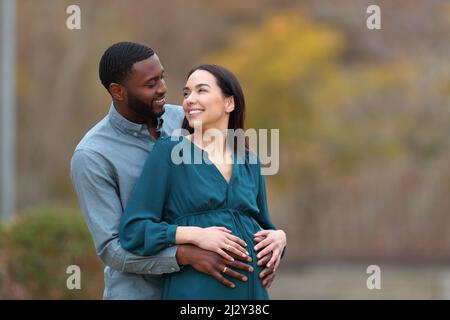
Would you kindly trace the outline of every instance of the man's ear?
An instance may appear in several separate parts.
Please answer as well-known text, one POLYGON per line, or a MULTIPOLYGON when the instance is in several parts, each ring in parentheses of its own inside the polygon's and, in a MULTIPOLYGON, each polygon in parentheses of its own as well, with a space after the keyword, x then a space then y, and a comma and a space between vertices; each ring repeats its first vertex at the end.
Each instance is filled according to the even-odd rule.
POLYGON ((112 96, 114 100, 120 101, 124 101, 126 97, 126 92, 125 88, 121 85, 116 83, 111 83, 109 86, 109 91, 112 96))
POLYGON ((233 96, 228 96, 230 97, 226 97, 225 110, 226 112, 230 113, 235 109, 234 98, 233 96))

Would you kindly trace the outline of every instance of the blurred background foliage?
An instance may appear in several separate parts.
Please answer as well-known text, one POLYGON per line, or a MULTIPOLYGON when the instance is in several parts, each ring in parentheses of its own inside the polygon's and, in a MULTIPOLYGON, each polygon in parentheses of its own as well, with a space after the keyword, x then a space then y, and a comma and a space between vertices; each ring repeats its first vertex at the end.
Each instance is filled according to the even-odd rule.
POLYGON ((101 282, 103 275, 102 266, 96 256, 91 237, 78 210, 65 207, 40 207, 26 211, 10 225, 2 227, 0 242, 0 264, 2 272, 0 276, 0 297, 12 299, 95 299, 102 296, 102 286, 101 282), (67 268, 71 265, 78 265, 81 270, 81 290, 68 290, 66 282, 71 273, 67 273, 67 268), (82 270, 89 270, 85 275, 82 270))
POLYGON ((98 80, 98 62, 104 50, 115 42, 127 40, 145 43, 156 50, 165 68, 170 103, 181 104, 181 91, 188 71, 198 63, 220 63, 233 71, 241 81, 248 105, 247 128, 280 129, 280 173, 267 177, 270 209, 275 223, 287 231, 290 243, 284 264, 294 266, 312 262, 373 260, 412 263, 447 263, 450 257, 450 198, 447 194, 450 186, 449 118, 450 114, 450 3, 438 0, 358 1, 354 0, 326 1, 251 0, 247 1, 164 1, 78 0, 82 14, 82 30, 72 31, 65 28, 66 8, 73 1, 19 0, 17 87, 18 109, 18 218, 12 225, 0 228, 0 297, 73 298, 78 294, 60 288, 66 278, 65 267, 78 263, 95 284, 83 290, 82 297, 99 297, 102 285, 101 264, 96 260, 93 244, 83 222, 69 176, 70 158, 77 143, 87 131, 106 114, 111 99, 98 80), (371 4, 381 5, 383 30, 373 31, 366 29, 366 9, 371 4))

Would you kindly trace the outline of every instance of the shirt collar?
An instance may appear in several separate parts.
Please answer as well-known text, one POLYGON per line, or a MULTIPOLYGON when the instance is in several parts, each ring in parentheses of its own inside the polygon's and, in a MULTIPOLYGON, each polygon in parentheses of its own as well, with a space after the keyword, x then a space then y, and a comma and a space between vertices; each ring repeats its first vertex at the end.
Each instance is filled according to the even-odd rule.
POLYGON ((157 131, 162 133, 164 131, 162 130, 163 128, 164 119, 161 117, 160 117, 156 120, 158 120, 158 123, 156 129, 157 131))
MULTIPOLYGON (((116 127, 122 130, 127 133, 134 135, 132 136, 144 135, 151 136, 149 132, 146 124, 140 124, 132 122, 128 120, 119 113, 112 102, 108 115, 111 123, 116 127)), ((160 117, 158 120, 158 124, 156 130, 161 133, 161 137, 167 134, 163 128, 163 124, 164 120, 160 117)))

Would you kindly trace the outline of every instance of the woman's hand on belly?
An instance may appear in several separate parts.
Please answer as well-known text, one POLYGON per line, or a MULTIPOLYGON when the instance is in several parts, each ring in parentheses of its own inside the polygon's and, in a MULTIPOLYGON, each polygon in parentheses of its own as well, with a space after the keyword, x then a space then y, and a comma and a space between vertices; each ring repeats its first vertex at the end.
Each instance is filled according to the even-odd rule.
POLYGON ((257 243, 254 248, 255 251, 260 251, 257 255, 258 261, 260 262, 264 259, 266 262, 266 256, 271 254, 270 260, 267 262, 266 266, 270 268, 273 266, 273 270, 276 271, 279 265, 281 257, 283 250, 286 245, 287 241, 285 232, 282 230, 262 230, 254 234, 255 240, 259 238, 263 238, 262 240, 256 241, 257 243))
POLYGON ((231 234, 230 230, 224 227, 217 227, 217 226, 205 228, 195 227, 186 227, 182 226, 177 228, 176 233, 176 244, 184 244, 188 243, 193 244, 203 249, 218 253, 227 260, 234 261, 234 258, 228 253, 232 253, 242 257, 246 257, 249 255, 245 248, 248 245, 241 239, 231 234))

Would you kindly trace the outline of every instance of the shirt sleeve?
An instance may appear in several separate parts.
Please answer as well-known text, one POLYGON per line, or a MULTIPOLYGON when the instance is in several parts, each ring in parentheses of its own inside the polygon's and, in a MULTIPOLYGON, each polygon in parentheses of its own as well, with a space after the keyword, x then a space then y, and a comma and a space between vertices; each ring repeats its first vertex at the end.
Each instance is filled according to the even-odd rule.
POLYGON ((120 222, 119 234, 122 246, 126 249, 136 254, 143 255, 153 254, 165 248, 167 248, 175 244, 175 237, 177 226, 163 221, 162 217, 165 201, 169 192, 170 169, 171 165, 169 146, 166 140, 159 140, 155 145, 152 151, 147 159, 140 177, 127 204, 120 222))
POLYGON ((119 222, 123 210, 113 172, 106 160, 100 155, 93 151, 83 149, 75 151, 71 163, 71 177, 74 188, 78 196, 84 217, 93 238, 97 254, 104 264, 118 271, 140 274, 159 274, 175 272, 180 270, 175 257, 177 248, 176 246, 169 248, 151 256, 139 256, 124 250, 119 241, 119 222))

